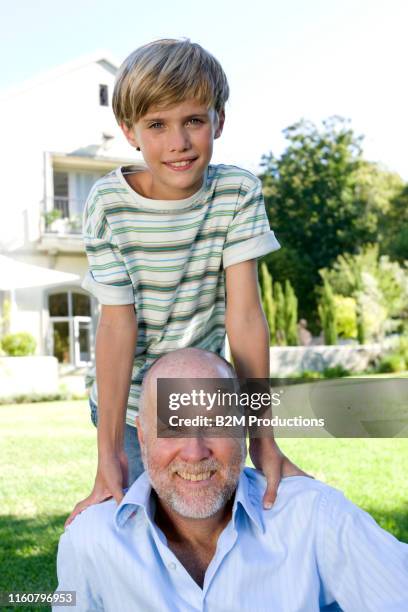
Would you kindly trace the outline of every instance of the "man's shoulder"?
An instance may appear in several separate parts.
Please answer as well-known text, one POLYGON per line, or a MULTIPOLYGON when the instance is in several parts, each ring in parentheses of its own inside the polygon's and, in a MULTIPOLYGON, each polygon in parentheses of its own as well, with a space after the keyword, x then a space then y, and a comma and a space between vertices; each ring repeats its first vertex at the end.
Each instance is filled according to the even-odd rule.
POLYGON ((340 507, 345 507, 345 505, 353 505, 344 495, 343 492, 336 488, 323 482, 310 477, 302 476, 290 476, 282 479, 279 487, 278 492, 283 502, 286 500, 303 500, 299 503, 304 503, 307 499, 316 504, 315 511, 324 509, 335 506, 340 507))
POLYGON ((217 187, 224 186, 227 188, 240 190, 249 191, 257 187, 261 181, 257 176, 248 170, 238 166, 222 164, 210 164, 210 176, 213 182, 217 182, 217 187))
MULTIPOLYGON (((300 511, 310 516, 322 512, 331 512, 334 510, 340 510, 351 513, 356 506, 346 498, 341 491, 321 481, 305 476, 291 476, 282 479, 279 485, 276 500, 271 510, 263 510, 264 518, 272 518, 274 514, 287 511, 292 512, 296 507, 300 511)), ((261 506, 263 496, 266 486, 266 480, 262 473, 251 468, 245 468, 245 474, 248 479, 248 487, 253 499, 255 499, 261 506)))
POLYGON ((67 534, 76 549, 82 549, 86 550, 96 541, 100 541, 102 536, 114 530, 114 521, 117 505, 115 499, 110 499, 103 502, 92 505, 87 508, 79 514, 65 530, 63 535, 67 534))

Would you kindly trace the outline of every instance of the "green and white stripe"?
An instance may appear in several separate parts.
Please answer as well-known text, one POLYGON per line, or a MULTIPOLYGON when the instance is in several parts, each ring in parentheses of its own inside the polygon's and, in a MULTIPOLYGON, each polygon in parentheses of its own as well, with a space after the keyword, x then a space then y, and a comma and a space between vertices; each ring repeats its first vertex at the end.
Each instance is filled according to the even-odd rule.
MULTIPOLYGON (((225 336, 225 298, 224 269, 231 265, 264 255, 279 248, 279 244, 270 228, 265 209, 260 180, 248 171, 231 165, 209 165, 200 190, 190 197, 182 200, 151 200, 140 195, 127 184, 124 174, 145 170, 146 166, 140 165, 120 167, 98 180, 92 189, 85 207, 83 221, 83 236, 90 269, 81 285, 98 299, 101 304, 114 305, 135 303, 138 321, 138 334, 126 420, 132 426, 138 409, 141 382, 146 371, 159 356, 179 348, 195 346, 223 355, 225 336)), ((98 403, 94 365, 88 372, 86 382, 93 400, 98 403)))

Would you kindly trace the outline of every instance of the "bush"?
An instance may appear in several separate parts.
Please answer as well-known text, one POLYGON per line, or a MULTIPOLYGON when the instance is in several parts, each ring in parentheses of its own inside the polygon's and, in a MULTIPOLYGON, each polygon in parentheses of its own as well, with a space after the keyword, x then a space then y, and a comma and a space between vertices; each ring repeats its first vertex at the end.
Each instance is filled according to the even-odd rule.
POLYGON ((324 283, 321 292, 321 298, 318 305, 318 309, 326 345, 337 345, 337 319, 336 306, 332 289, 329 283, 325 277, 323 277, 324 283))
POLYGON ((399 353, 393 353, 383 357, 380 362, 378 368, 378 372, 383 373, 394 373, 406 370, 407 363, 403 355, 399 353))
POLYGON ((303 380, 309 380, 330 379, 344 377, 350 375, 350 371, 345 368, 341 365, 337 365, 337 366, 325 368, 323 371, 309 370, 305 370, 300 373, 299 378, 303 380))
POLYGON ((276 310, 275 311, 275 325, 276 341, 277 345, 282 346, 287 346, 287 341, 285 331, 285 305, 284 296, 281 283, 277 281, 274 285, 274 294, 276 310))
POLYGON ((2 340, 2 347, 5 352, 7 356, 25 356, 34 355, 36 348, 36 341, 34 337, 27 332, 20 332, 18 333, 5 335, 2 340))
POLYGON ((268 323, 270 335, 270 344, 274 345, 276 340, 275 325, 275 314, 276 308, 273 297, 273 281, 265 262, 263 261, 260 267, 260 279, 261 293, 264 312, 268 323))
POLYGON ((303 380, 307 380, 322 379, 323 377, 323 373, 319 371, 311 370, 305 370, 301 372, 300 377, 303 380))
POLYGON ((359 343, 364 342, 366 335, 369 341, 380 341, 384 336, 401 328, 407 319, 408 307, 408 267, 391 260, 386 255, 378 256, 379 245, 367 245, 356 255, 346 254, 338 256, 331 268, 320 271, 321 275, 328 280, 335 294, 340 294, 346 297, 352 297, 357 300, 358 330, 359 343))
POLYGON ((336 313, 336 330, 339 337, 348 339, 349 338, 357 338, 356 300, 351 297, 346 297, 336 294, 332 297, 334 298, 336 313))
POLYGON ((408 365, 408 335, 404 334, 400 336, 399 341, 398 348, 396 352, 400 355, 405 359, 406 365, 408 365))
POLYGON ((357 337, 359 344, 365 344, 366 339, 367 335, 367 327, 365 315, 363 306, 363 302, 362 297, 360 292, 357 292, 356 297, 356 317, 357 333, 357 337))
POLYGON ((323 376, 328 379, 337 378, 348 376, 350 375, 350 371, 342 366, 343 365, 339 365, 332 367, 328 367, 323 370, 323 376))
POLYGON ((35 403, 40 403, 57 401, 61 401, 84 400, 89 398, 88 394, 80 394, 62 390, 52 394, 38 394, 40 393, 25 394, 7 397, 0 397, 0 405, 35 403))
POLYGON ((288 345, 294 346, 298 345, 298 332, 297 327, 298 301, 290 281, 286 278, 285 282, 284 305, 285 333, 288 345))

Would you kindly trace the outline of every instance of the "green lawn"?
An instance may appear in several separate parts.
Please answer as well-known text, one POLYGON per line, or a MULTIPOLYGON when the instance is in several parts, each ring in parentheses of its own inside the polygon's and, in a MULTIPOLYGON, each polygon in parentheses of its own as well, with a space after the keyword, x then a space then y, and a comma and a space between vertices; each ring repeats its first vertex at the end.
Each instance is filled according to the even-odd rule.
MULTIPOLYGON (((77 501, 89 493, 93 482, 96 464, 96 432, 89 419, 87 401, 71 401, 0 406, 0 471, 1 475, 0 496, 0 591, 51 591, 56 587, 55 562, 58 539, 67 515, 77 501)), ((408 465, 408 439, 372 439, 358 440, 327 439, 313 440, 288 439, 280 441, 281 448, 302 468, 328 483, 343 490, 350 499, 371 513, 378 522, 401 540, 408 542, 408 491, 406 481, 408 465)))

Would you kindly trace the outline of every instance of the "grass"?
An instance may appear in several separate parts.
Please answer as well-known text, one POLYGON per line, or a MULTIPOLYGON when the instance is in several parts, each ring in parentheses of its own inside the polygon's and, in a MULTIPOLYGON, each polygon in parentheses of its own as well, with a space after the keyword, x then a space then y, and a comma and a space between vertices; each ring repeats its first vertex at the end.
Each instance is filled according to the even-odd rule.
POLYGON ((372 515, 378 523, 401 541, 408 542, 408 491, 406 483, 406 475, 408 467, 408 438, 390 439, 326 439, 291 439, 279 440, 280 447, 290 459, 303 469, 317 478, 343 491, 348 498, 372 515))
MULTIPOLYGON (((55 562, 58 541, 65 519, 77 501, 89 494, 94 479, 96 464, 96 431, 90 422, 87 401, 72 401, 0 406, 0 471, 2 475, 0 490, 0 591, 53 591, 56 586, 55 562)), ((379 524, 403 541, 408 542, 408 493, 406 487, 406 475, 408 464, 408 439, 289 439, 280 439, 279 445, 295 463, 318 478, 344 491, 349 498, 372 514, 379 524)), ((47 609, 26 606, 25 610, 47 609)))
MULTIPOLYGON (((96 430, 90 422, 86 401, 72 401, 0 406, 0 469, 2 476, 0 491, 0 567, 0 591, 53 591, 56 586, 55 561, 58 542, 66 517, 77 501, 89 494, 95 473, 96 463, 96 430)), ((32 607, 27 609, 37 610, 46 608, 32 607)))

